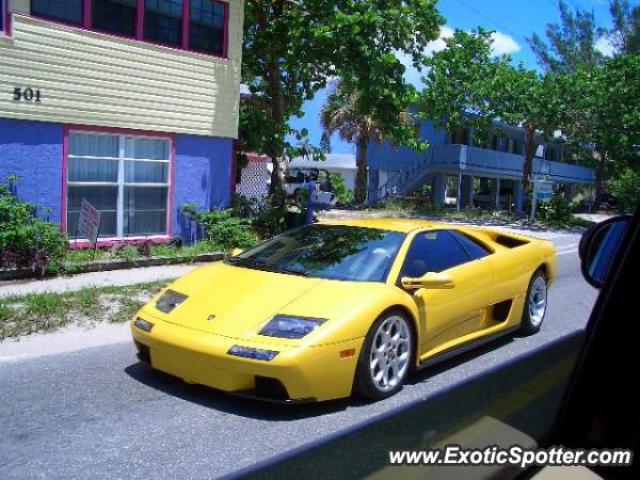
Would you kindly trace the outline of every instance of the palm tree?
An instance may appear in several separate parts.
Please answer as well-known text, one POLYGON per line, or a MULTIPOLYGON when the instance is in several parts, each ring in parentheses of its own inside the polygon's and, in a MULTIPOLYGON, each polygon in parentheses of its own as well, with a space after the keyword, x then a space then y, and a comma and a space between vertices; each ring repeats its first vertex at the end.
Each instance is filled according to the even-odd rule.
MULTIPOLYGON (((321 122, 325 130, 331 134, 337 132, 342 139, 350 143, 356 144, 357 150, 356 158, 357 172, 355 190, 355 203, 360 204, 365 202, 367 198, 368 183, 367 166, 367 152, 370 142, 382 143, 385 137, 385 133, 381 125, 363 102, 361 93, 349 87, 346 83, 339 81, 325 103, 321 112, 321 122)), ((401 112, 396 120, 400 124, 412 124, 413 120, 409 112, 401 112)))

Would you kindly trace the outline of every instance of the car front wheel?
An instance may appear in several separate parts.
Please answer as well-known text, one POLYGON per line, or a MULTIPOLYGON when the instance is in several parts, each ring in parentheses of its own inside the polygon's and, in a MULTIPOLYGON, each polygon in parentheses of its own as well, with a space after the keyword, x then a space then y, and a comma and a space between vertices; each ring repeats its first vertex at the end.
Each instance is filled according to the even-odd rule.
POLYGON ((380 400, 391 396, 400 390, 411 368, 412 355, 414 342, 413 333, 408 319, 403 315, 397 312, 389 312, 375 322, 366 337, 360 356, 354 384, 354 391, 360 396, 370 400, 380 400))
POLYGON ((526 299, 520 331, 523 335, 530 335, 538 332, 543 323, 547 308, 547 280, 543 271, 538 270, 531 279, 528 287, 526 299))

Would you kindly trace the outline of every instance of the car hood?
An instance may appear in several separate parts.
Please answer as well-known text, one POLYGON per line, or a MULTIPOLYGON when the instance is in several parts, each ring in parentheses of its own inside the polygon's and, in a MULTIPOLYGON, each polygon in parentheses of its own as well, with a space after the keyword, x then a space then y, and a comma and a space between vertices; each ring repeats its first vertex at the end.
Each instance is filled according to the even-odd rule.
POLYGON ((170 322, 210 333, 235 337, 244 337, 255 332, 258 327, 268 321, 293 301, 316 287, 322 280, 232 266, 220 262, 199 269, 173 283, 170 288, 188 296, 187 300, 165 318, 170 322))
MULTIPOLYGON (((277 314, 284 314, 335 320, 360 316, 382 298, 388 287, 382 283, 344 282, 269 272, 233 266, 220 262, 200 268, 175 282, 168 288, 189 296, 187 300, 167 316, 155 309, 155 301, 146 307, 148 312, 171 323, 204 332, 234 338, 250 339, 267 343, 280 343, 285 340, 258 336, 260 329, 277 314)), ((337 334, 337 322, 329 322, 327 326, 322 328, 321 337, 337 334)), ((314 333, 315 341, 322 340, 314 333)))

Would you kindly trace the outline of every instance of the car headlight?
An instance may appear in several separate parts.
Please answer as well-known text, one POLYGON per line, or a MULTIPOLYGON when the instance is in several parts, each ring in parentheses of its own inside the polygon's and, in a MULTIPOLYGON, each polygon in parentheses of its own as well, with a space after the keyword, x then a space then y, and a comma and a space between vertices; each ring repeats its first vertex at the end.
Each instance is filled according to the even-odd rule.
POLYGON ((171 290, 166 290, 162 296, 156 301, 156 308, 163 313, 168 314, 172 312, 176 308, 187 300, 188 296, 171 290))
POLYGON ((325 319, 310 318, 281 315, 276 315, 269 323, 262 328, 260 335, 265 336, 282 338, 297 339, 303 338, 324 323, 325 319))

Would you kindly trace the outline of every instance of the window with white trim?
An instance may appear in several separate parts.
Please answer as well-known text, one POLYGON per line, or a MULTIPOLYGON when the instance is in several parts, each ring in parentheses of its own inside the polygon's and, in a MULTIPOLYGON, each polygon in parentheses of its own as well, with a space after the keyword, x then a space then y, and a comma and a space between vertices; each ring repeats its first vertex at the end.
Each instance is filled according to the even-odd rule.
POLYGON ((67 232, 71 239, 76 237, 80 206, 84 198, 102 212, 99 238, 119 238, 162 235, 168 234, 169 193, 171 176, 171 140, 162 138, 96 133, 76 131, 70 133, 67 167, 67 232))

